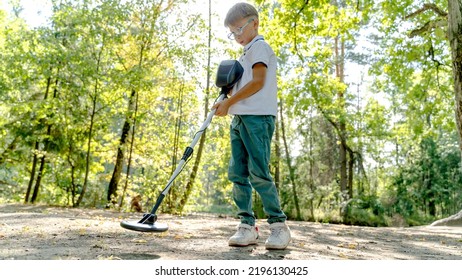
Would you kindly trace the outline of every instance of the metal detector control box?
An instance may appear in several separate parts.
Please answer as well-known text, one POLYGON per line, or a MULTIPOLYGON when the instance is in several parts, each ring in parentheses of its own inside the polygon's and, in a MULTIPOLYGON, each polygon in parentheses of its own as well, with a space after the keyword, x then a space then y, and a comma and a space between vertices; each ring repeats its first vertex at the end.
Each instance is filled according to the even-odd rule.
POLYGON ((220 63, 217 73, 216 78, 216 86, 221 88, 226 93, 239 81, 243 74, 244 70, 241 65, 237 60, 225 60, 220 63))

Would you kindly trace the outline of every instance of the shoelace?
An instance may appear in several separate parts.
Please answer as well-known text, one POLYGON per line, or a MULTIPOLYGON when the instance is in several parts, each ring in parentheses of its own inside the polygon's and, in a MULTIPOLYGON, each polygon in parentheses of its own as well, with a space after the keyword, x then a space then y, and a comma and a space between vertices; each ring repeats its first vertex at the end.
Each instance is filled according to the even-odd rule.
POLYGON ((238 231, 241 233, 246 233, 244 232, 249 231, 251 230, 243 227, 239 227, 238 231))
POLYGON ((281 234, 283 230, 284 229, 279 227, 277 228, 272 228, 270 229, 272 237, 273 236, 279 238, 279 237, 281 234))
MULTIPOLYGON (((241 234, 243 234, 247 231, 251 232, 251 228, 247 228, 238 226, 238 232, 241 234)), ((258 229, 259 228, 255 227, 256 233, 257 231, 257 237, 258 235, 258 229)))

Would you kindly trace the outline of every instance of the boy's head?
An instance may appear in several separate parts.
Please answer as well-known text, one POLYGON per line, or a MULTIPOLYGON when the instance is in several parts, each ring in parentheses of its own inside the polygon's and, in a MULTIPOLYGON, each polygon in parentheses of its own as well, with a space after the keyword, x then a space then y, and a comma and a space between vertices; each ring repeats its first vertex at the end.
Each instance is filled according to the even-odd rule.
POLYGON ((259 18, 258 13, 254 6, 246 3, 238 3, 231 7, 227 14, 224 22, 225 26, 229 28, 231 32, 228 36, 230 39, 234 39, 240 44, 244 46, 250 42, 254 37, 258 35, 259 18))

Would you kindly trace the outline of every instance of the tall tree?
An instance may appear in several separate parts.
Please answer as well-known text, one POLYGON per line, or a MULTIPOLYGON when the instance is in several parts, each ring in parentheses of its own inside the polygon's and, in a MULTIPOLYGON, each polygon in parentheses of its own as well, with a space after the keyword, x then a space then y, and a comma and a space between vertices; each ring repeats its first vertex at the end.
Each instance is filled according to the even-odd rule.
POLYGON ((448 37, 451 50, 454 85, 455 98, 456 102, 456 118, 459 134, 460 141, 459 144, 462 153, 462 1, 458 0, 448 0, 448 37))
MULTIPOLYGON (((179 207, 179 211, 182 212, 191 194, 197 174, 201 160, 207 135, 205 130, 200 139, 194 164, 191 172, 184 192, 180 201, 179 207)), ((207 62, 206 67, 207 71, 206 80, 205 96, 204 109, 204 120, 207 118, 209 111, 210 81, 211 77, 211 57, 212 27, 212 4, 211 0, 208 0, 208 27, 207 50, 207 62)))
MULTIPOLYGON (((124 68, 128 74, 133 71, 135 75, 130 78, 132 86, 128 103, 128 107, 117 151, 113 174, 109 183, 107 198, 108 202, 116 203, 118 187, 123 167, 124 157, 126 146, 131 128, 134 124, 135 104, 141 89, 140 84, 137 80, 142 78, 141 74, 144 69, 149 52, 157 50, 152 47, 159 42, 156 39, 157 25, 173 7, 174 1, 170 0, 166 2, 161 1, 150 3, 139 3, 132 11, 131 18, 133 27, 131 31, 133 47, 136 49, 132 55, 137 59, 130 61, 122 62, 124 68)), ((157 56, 161 55, 165 46, 162 46, 158 51, 157 56)))
POLYGON ((291 157, 286 134, 284 119, 284 108, 283 103, 281 100, 279 103, 279 121, 281 128, 281 134, 285 152, 287 168, 289 169, 289 176, 292 187, 292 189, 293 199, 296 211, 296 218, 301 221, 301 212, 299 204, 299 200, 297 192, 297 185, 295 177, 295 168, 296 167, 292 166, 291 159, 291 157))

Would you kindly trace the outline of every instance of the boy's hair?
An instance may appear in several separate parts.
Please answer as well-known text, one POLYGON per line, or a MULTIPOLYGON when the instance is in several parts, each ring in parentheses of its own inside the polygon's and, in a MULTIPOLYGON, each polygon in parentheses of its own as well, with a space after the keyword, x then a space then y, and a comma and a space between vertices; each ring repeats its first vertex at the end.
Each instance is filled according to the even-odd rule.
POLYGON ((258 20, 258 12, 255 7, 247 3, 245 3, 241 2, 236 4, 232 7, 231 7, 226 16, 224 23, 225 27, 228 27, 236 22, 241 19, 253 16, 257 18, 258 20))

